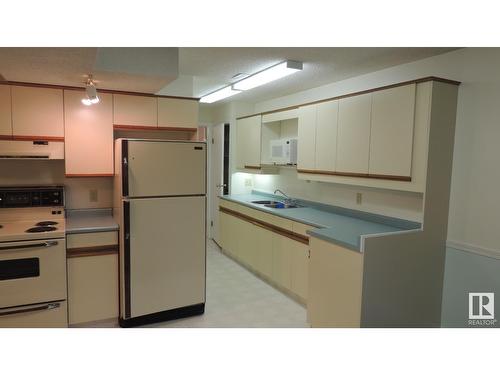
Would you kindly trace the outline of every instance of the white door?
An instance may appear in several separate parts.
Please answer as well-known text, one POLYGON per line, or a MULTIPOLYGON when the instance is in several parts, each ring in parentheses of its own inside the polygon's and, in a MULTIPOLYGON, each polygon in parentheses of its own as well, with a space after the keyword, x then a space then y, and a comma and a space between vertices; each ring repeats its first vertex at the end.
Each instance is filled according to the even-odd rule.
POLYGON ((129 231, 130 237, 128 273, 125 271, 130 286, 128 294, 125 281, 126 315, 131 318, 158 312, 204 303, 205 297, 205 197, 172 197, 162 198, 131 199, 129 205, 129 231))
POLYGON ((211 174, 210 179, 211 183, 210 192, 210 222, 211 224, 210 237, 220 246, 219 231, 219 222, 218 199, 219 196, 223 195, 223 190, 224 186, 223 179, 224 153, 224 124, 219 124, 212 127, 211 161, 210 172, 211 174))
POLYGON ((137 141, 129 140, 127 145, 128 163, 128 192, 127 196, 134 197, 205 195, 206 179, 206 144, 194 142, 137 141))

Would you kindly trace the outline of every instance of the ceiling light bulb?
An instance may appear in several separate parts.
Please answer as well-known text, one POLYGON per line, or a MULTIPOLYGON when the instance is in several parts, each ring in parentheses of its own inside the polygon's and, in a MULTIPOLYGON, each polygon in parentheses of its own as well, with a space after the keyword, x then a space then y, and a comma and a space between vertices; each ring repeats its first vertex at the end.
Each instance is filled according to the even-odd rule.
POLYGON ((234 90, 231 86, 227 86, 225 87, 202 97, 200 100, 201 103, 212 103, 226 98, 240 93, 242 92, 238 90, 234 90))
POLYGON ((90 74, 89 77, 86 83, 86 89, 85 87, 86 93, 86 98, 82 99, 82 103, 85 105, 90 106, 90 105, 99 103, 100 100, 97 94, 97 90, 90 74))
POLYGON ((273 66, 260 72, 254 74, 237 82, 232 85, 233 89, 240 90, 247 90, 263 85, 267 83, 284 77, 302 70, 303 66, 302 62, 288 60, 273 66))

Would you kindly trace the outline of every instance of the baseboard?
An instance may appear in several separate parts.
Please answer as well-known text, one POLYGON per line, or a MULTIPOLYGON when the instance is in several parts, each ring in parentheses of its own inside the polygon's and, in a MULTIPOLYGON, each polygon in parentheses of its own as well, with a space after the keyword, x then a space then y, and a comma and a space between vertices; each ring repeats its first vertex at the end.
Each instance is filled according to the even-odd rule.
POLYGON ((448 240, 446 243, 446 246, 453 249, 467 252, 496 259, 500 259, 500 250, 496 249, 492 249, 478 246, 462 242, 448 240))

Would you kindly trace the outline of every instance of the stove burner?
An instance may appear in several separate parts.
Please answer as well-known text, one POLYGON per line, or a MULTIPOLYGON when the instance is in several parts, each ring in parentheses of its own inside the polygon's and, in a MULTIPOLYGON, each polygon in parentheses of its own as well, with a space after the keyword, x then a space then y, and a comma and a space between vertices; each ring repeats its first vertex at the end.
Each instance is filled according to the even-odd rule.
POLYGON ((58 223, 54 221, 43 221, 38 223, 34 225, 38 226, 50 226, 55 225, 58 223))
POLYGON ((35 227, 32 227, 25 231, 29 233, 45 232, 52 231, 54 231, 58 228, 51 226, 39 226, 35 227))

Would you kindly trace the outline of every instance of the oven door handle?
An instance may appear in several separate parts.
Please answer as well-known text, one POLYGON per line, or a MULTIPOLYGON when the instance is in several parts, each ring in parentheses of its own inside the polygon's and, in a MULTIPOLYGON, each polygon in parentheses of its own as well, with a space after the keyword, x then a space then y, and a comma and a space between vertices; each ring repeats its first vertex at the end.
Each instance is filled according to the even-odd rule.
POLYGON ((40 306, 23 308, 15 310, 13 310, 2 312, 0 310, 0 316, 3 316, 17 314, 30 312, 34 312, 46 310, 50 310, 61 307, 59 302, 53 302, 55 303, 50 303, 40 306))
POLYGON ((23 245, 17 245, 4 247, 0 247, 0 251, 7 250, 20 250, 36 248, 43 247, 52 247, 57 245, 59 241, 45 241, 45 242, 23 245))

